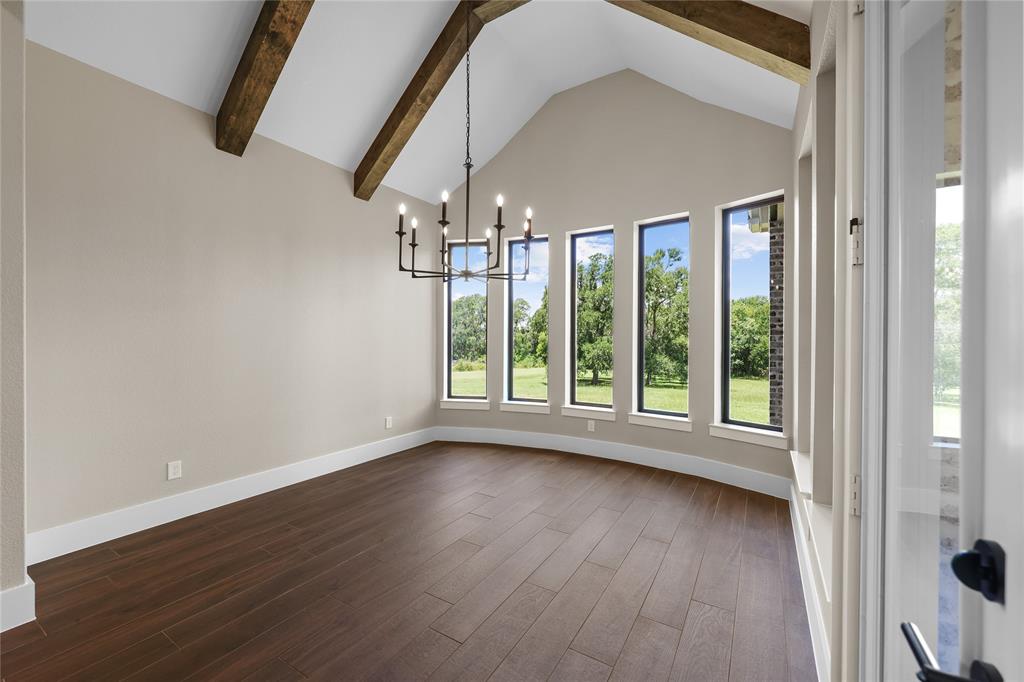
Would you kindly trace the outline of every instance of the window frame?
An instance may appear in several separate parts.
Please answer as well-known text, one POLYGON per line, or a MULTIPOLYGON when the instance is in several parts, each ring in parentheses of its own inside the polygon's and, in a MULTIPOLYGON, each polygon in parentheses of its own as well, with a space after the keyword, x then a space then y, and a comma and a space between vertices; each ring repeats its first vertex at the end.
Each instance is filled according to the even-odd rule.
MULTIPOLYGON (((720 285, 721 309, 720 374, 720 386, 719 423, 783 434, 784 429, 783 425, 764 424, 729 418, 729 405, 731 374, 731 299, 730 295, 731 275, 731 215, 738 211, 744 211, 763 206, 779 203, 785 204, 785 192, 778 192, 756 199, 720 208, 721 234, 721 281, 720 285)), ((770 297, 770 251, 769 253, 769 301, 770 297)))
MULTIPOLYGON (((637 222, 636 239, 636 309, 635 324, 636 328, 635 349, 635 413, 640 414, 689 419, 689 412, 675 412, 644 407, 643 394, 645 315, 645 270, 644 233, 645 229, 686 222, 688 242, 690 237, 690 216, 688 211, 670 216, 637 222)), ((689 406, 689 385, 687 385, 687 406, 689 406)))
MULTIPOLYGON (((579 407, 610 411, 614 411, 614 358, 612 373, 613 378, 612 393, 612 400, 611 404, 582 402, 576 401, 577 363, 577 327, 576 312, 577 306, 576 277, 576 239, 583 237, 592 237, 610 233, 612 237, 613 259, 617 248, 614 225, 581 229, 567 233, 568 243, 567 255, 568 313, 568 372, 568 389, 569 407, 579 407)), ((613 298, 613 320, 612 341, 614 350, 614 295, 613 298)), ((614 290, 616 273, 613 269, 613 292, 614 290)))
MULTIPOLYGON (((547 284, 549 295, 549 309, 548 330, 549 340, 547 361, 545 366, 548 380, 547 389, 548 396, 544 399, 515 397, 513 379, 514 330, 513 317, 514 289, 514 280, 506 280, 505 300, 506 306, 505 323, 506 327, 505 338, 506 345, 504 353, 505 369, 505 382, 504 401, 512 403, 548 404, 550 400, 550 262, 551 256, 550 241, 548 235, 539 235, 532 238, 531 242, 535 244, 541 242, 547 244, 548 250, 548 268, 549 274, 547 284)), ((525 243, 525 237, 506 238, 506 251, 508 272, 512 272, 513 263, 512 252, 515 245, 525 243)))
MULTIPOLYGON (((445 400, 454 400, 487 402, 487 373, 489 345, 489 289, 486 279, 483 283, 485 303, 484 319, 485 327, 485 371, 484 396, 475 396, 455 395, 452 391, 452 280, 444 282, 445 311, 445 400)), ((486 249, 488 243, 484 240, 469 240, 469 247, 482 246, 486 249)), ((449 249, 456 248, 466 248, 465 240, 457 243, 449 243, 449 249)), ((454 255, 449 250, 449 263, 454 255)))

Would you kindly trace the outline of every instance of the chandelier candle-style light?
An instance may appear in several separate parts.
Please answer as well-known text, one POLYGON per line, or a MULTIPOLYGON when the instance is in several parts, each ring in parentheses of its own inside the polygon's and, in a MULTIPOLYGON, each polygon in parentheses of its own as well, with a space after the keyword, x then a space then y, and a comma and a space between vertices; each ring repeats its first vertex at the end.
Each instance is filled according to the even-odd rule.
POLYGON ((470 178, 473 165, 470 153, 470 72, 469 35, 471 3, 463 1, 466 8, 466 38, 467 42, 466 63, 466 156, 464 164, 466 177, 465 184, 465 215, 464 256, 462 267, 452 262, 452 255, 448 237, 448 227, 447 212, 449 195, 447 191, 442 192, 441 218, 438 222, 441 232, 441 270, 416 268, 417 231, 418 221, 416 217, 411 218, 410 266, 406 267, 403 260, 405 230, 404 223, 406 208, 404 204, 399 205, 398 228, 395 234, 399 237, 399 272, 410 272, 413 278, 441 278, 446 282, 458 279, 468 280, 525 280, 529 273, 530 245, 533 238, 532 222, 533 214, 531 207, 526 208, 523 226, 524 238, 524 266, 522 272, 515 273, 511 264, 507 272, 501 272, 501 233, 505 226, 502 222, 503 196, 499 193, 496 198, 497 216, 494 226, 496 250, 492 246, 492 230, 489 226, 485 231, 485 242, 486 246, 484 267, 474 270, 470 268, 469 257, 471 242, 469 233, 470 217, 470 178), (493 264, 490 259, 495 256, 493 264))

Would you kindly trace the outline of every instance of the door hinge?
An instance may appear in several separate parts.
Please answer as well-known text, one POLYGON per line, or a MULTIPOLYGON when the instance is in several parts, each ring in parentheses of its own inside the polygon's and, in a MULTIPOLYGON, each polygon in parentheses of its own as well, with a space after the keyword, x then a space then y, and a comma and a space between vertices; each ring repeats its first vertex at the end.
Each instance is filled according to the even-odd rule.
POLYGON ((859 16, 863 14, 865 9, 864 6, 864 2, 858 1, 853 3, 853 16, 859 16))
POLYGON ((863 265, 864 259, 863 225, 858 217, 850 220, 849 242, 850 260, 851 265, 863 265))
POLYGON ((861 482, 859 474, 852 474, 850 480, 850 514, 853 516, 861 516, 861 482))

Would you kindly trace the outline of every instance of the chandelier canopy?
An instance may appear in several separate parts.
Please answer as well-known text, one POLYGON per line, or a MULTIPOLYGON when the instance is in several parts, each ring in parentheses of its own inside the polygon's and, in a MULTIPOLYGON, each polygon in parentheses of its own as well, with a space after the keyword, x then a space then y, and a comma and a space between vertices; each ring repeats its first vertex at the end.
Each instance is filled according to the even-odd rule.
POLYGON ((399 205, 398 228, 396 234, 399 240, 399 272, 410 272, 412 278, 440 278, 447 282, 458 279, 468 280, 525 280, 529 273, 530 253, 530 244, 533 238, 532 223, 533 213, 531 208, 526 208, 523 229, 524 259, 522 272, 515 273, 510 262, 507 273, 501 270, 501 232, 506 227, 502 222, 503 196, 499 193, 496 198, 497 216, 493 229, 496 233, 496 249, 492 248, 492 228, 485 229, 485 266, 475 270, 470 268, 470 246, 481 242, 470 240, 470 178, 473 165, 470 153, 470 22, 471 3, 463 0, 466 10, 466 157, 463 165, 465 169, 465 226, 464 239, 449 242, 447 212, 449 195, 447 191, 442 192, 441 217, 438 223, 441 230, 441 270, 416 267, 417 232, 418 221, 416 217, 411 218, 410 266, 406 266, 403 261, 405 229, 404 224, 406 209, 404 204, 399 205), (453 262, 451 244, 458 245, 461 241, 464 248, 464 257, 461 268, 453 262), (492 264, 491 256, 495 256, 492 264))

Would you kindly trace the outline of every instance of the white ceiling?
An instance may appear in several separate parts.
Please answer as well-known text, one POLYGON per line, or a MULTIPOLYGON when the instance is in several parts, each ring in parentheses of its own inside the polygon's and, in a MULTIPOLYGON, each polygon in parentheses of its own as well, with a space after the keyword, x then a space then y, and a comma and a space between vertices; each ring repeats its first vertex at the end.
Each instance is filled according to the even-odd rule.
MULTIPOLYGON (((477 169, 485 165, 554 94, 627 67, 700 100, 791 129, 799 90, 797 84, 600 0, 534 0, 486 26, 472 47, 473 156, 477 169)), ((352 172, 455 6, 455 0, 360 1, 317 0, 256 129, 258 133, 352 172)), ((26 33, 29 39, 132 82, 215 115, 260 8, 259 1, 51 2, 37 0, 28 4, 26 33)), ((464 152, 464 71, 461 67, 447 84, 384 181, 390 187, 435 202, 441 190, 460 185, 464 152)), ((755 3, 804 22, 809 21, 810 0, 767 0, 755 3)))

